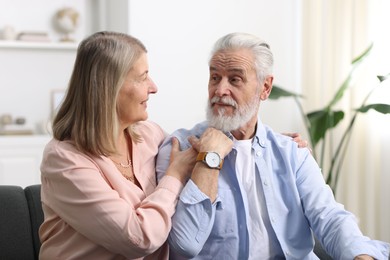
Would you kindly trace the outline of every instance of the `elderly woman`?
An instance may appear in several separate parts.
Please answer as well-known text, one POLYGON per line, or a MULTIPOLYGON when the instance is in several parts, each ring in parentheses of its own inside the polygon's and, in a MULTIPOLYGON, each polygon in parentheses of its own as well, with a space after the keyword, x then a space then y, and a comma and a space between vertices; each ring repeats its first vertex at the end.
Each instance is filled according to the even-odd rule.
POLYGON ((87 38, 80 44, 66 96, 53 122, 53 138, 46 146, 41 166, 42 196, 42 204, 45 218, 39 232, 42 243, 39 259, 132 259, 136 258, 159 259, 168 259, 168 249, 166 240, 171 227, 171 218, 174 212, 178 197, 190 173, 197 153, 191 148, 180 153, 178 141, 174 139, 172 152, 173 158, 164 178, 156 185, 155 160, 158 149, 166 134, 157 124, 147 121, 148 115, 146 109, 149 95, 157 92, 156 86, 148 74, 147 50, 139 40, 128 35, 111 32, 98 32, 87 38))

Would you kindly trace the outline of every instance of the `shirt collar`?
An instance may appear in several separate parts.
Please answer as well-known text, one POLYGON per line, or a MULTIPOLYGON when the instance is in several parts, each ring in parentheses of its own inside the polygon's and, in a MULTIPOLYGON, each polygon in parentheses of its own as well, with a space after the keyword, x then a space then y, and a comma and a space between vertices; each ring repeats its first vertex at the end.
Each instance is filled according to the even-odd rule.
POLYGON ((258 119, 256 127, 256 133, 254 137, 254 142, 255 142, 263 148, 267 147, 266 146, 266 132, 265 128, 260 119, 258 119))
MULTIPOLYGON (((264 126, 259 118, 258 119, 256 126, 256 133, 254 137, 253 138, 253 143, 257 143, 259 145, 264 148, 266 147, 266 131, 264 126)), ((206 120, 205 122, 202 123, 202 127, 200 129, 199 134, 203 133, 208 124, 206 120)), ((225 133, 231 140, 235 140, 234 139, 233 135, 229 132, 225 132, 225 133)))

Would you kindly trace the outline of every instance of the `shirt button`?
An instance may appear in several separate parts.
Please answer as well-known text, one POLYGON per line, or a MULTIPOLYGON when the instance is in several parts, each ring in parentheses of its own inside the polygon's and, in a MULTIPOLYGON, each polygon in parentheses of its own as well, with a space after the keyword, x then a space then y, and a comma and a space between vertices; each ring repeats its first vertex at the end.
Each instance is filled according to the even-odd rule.
POLYGON ((268 182, 265 180, 264 179, 263 184, 266 186, 268 186, 268 182))
POLYGON ((265 141, 263 140, 261 140, 260 143, 261 146, 265 146, 265 141))
POLYGON ((256 154, 256 156, 260 157, 261 155, 261 151, 257 151, 256 154))

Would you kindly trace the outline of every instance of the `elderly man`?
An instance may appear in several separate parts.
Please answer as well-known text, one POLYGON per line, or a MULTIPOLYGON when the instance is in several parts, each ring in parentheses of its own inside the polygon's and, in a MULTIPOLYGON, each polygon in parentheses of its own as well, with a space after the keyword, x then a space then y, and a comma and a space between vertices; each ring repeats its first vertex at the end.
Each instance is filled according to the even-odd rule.
MULTIPOLYGON (((343 206, 336 202, 330 188, 325 184, 321 171, 308 149, 298 149, 297 144, 288 137, 275 132, 267 126, 263 125, 258 116, 260 103, 268 98, 272 88, 273 78, 272 74, 273 56, 268 44, 255 36, 241 33, 233 33, 223 37, 216 42, 209 63, 210 76, 209 81, 209 102, 207 110, 207 121, 199 124, 190 130, 180 129, 172 134, 179 140, 183 148, 193 146, 199 153, 190 179, 181 193, 169 238, 173 258, 216 259, 318 259, 313 252, 314 242, 313 234, 317 237, 330 255, 336 259, 388 259, 389 244, 363 236, 352 214, 344 210, 343 206)), ((158 176, 162 176, 168 165, 171 143, 168 138, 161 147, 157 164, 158 176)))

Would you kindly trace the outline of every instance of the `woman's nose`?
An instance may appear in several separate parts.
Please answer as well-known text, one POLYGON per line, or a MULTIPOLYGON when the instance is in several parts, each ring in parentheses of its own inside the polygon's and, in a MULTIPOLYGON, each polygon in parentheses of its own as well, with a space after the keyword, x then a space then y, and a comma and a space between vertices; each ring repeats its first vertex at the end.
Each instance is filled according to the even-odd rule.
POLYGON ((149 92, 153 94, 156 93, 157 93, 158 89, 156 85, 153 80, 149 77, 150 83, 149 88, 149 92))

